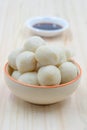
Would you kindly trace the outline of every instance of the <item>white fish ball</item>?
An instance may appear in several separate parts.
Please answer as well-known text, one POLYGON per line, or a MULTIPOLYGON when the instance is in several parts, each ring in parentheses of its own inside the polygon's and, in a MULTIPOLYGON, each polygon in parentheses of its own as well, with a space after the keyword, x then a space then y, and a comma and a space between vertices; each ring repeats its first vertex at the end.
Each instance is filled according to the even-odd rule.
POLYGON ((13 78, 17 80, 21 75, 22 74, 18 71, 13 71, 12 76, 13 78))
POLYGON ((69 48, 65 48, 65 54, 67 58, 67 60, 71 59, 74 55, 74 54, 73 50, 69 48))
POLYGON ((19 77, 19 79, 18 80, 23 82, 26 83, 34 85, 40 85, 38 84, 37 73, 35 72, 28 72, 23 74, 19 77))
POLYGON ((36 58, 38 62, 42 65, 57 65, 62 63, 66 61, 66 58, 64 50, 61 48, 57 48, 53 46, 45 45, 47 46, 42 46, 37 49, 35 55, 36 53, 36 58))
POLYGON ((25 51, 26 50, 35 52, 37 48, 43 45, 46 45, 46 43, 42 38, 37 36, 34 36, 30 38, 25 41, 24 46, 25 51))
POLYGON ((57 52, 58 60, 57 66, 58 66, 67 61, 66 52, 65 54, 65 49, 64 45, 52 45, 52 49, 53 47, 56 52, 57 52))
POLYGON ((52 65, 48 65, 48 66, 41 67, 38 72, 38 80, 40 85, 51 85, 60 84, 61 80, 61 76, 60 71, 57 67, 52 65))
POLYGON ((61 64, 59 68, 61 73, 61 83, 66 83, 72 80, 76 77, 78 72, 77 69, 76 65, 70 62, 63 62, 65 63, 61 64))
POLYGON ((23 49, 17 49, 13 51, 13 53, 12 51, 8 57, 8 63, 13 69, 17 69, 16 63, 16 59, 18 55, 24 51, 23 49))
POLYGON ((16 60, 17 67, 20 72, 22 73, 35 70, 36 66, 36 62, 37 63, 35 58, 35 54, 32 52, 26 51, 24 52, 19 55, 18 56, 16 60))

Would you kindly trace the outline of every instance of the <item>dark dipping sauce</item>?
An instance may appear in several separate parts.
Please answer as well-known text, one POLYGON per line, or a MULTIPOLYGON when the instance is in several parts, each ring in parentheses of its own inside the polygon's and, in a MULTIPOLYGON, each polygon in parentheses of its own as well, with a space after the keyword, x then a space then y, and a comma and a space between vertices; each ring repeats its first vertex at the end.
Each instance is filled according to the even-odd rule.
POLYGON ((62 28, 62 26, 54 23, 37 23, 33 25, 34 28, 42 30, 51 30, 49 31, 53 30, 52 31, 54 30, 58 30, 62 28))

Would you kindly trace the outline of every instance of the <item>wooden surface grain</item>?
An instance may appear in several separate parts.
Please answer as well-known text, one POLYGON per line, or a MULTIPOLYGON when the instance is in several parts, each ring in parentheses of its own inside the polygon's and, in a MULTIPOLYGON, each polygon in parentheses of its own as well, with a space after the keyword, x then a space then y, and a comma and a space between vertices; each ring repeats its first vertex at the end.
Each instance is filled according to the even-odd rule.
POLYGON ((0 0, 0 130, 87 130, 87 0, 31 0, 0 0), (25 102, 20 99, 16 98, 10 91, 7 86, 4 80, 3 68, 9 54, 12 50, 18 47, 20 47, 23 43, 24 39, 31 36, 30 32, 29 32, 24 28, 24 24, 27 19, 37 16, 59 16, 66 19, 70 24, 70 28, 66 33, 59 37, 49 39, 45 38, 49 43, 55 43, 59 40, 63 42, 64 42, 65 45, 70 46, 74 49, 76 55, 75 58, 81 66, 83 70, 83 74, 81 82, 79 87, 78 88, 70 98, 62 102, 47 106, 38 106, 25 102))

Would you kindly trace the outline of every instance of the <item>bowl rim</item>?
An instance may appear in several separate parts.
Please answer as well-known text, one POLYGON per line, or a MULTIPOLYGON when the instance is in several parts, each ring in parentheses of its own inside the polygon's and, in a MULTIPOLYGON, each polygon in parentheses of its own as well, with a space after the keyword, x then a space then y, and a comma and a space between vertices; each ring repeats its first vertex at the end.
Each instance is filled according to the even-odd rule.
POLYGON ((58 84, 50 86, 42 86, 29 84, 22 82, 19 81, 10 76, 10 75, 7 70, 8 62, 4 65, 4 72, 7 77, 14 82, 18 84, 22 85, 26 87, 40 88, 57 88, 64 87, 71 84, 75 82, 80 78, 82 74, 82 70, 79 64, 73 60, 72 60, 75 65, 77 65, 77 66, 79 69, 79 73, 76 78, 75 78, 69 82, 62 84, 58 85, 58 84))

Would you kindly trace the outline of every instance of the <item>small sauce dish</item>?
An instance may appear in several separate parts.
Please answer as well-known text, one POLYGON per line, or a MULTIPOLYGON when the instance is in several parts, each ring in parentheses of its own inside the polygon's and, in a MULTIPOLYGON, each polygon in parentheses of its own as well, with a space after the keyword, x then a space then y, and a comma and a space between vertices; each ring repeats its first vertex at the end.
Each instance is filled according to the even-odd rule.
POLYGON ((19 81, 18 81, 11 77, 12 70, 9 66, 7 62, 5 65, 4 70, 5 80, 9 88, 12 92, 13 94, 22 99, 29 102, 36 104, 44 105, 48 104, 52 104, 63 100, 69 97, 76 89, 79 85, 80 79, 81 79, 82 71, 79 65, 79 64, 74 61, 73 62, 78 68, 78 74, 76 78, 71 81, 67 83, 58 85, 59 84, 52 86, 40 86, 34 85, 23 83, 19 81))
POLYGON ((69 24, 68 23, 65 19, 57 17, 37 17, 27 20, 27 22, 25 24, 26 27, 34 33, 41 36, 47 37, 51 37, 61 34, 66 30, 69 28, 69 24))

